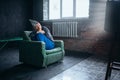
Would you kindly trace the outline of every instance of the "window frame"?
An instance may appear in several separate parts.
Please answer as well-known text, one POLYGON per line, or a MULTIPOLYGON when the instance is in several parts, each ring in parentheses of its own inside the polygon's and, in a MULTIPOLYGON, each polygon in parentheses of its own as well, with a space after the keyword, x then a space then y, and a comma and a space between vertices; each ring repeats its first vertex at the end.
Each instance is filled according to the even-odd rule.
POLYGON ((90 9, 89 11, 90 7, 90 0, 89 1, 88 15, 89 16, 83 17, 76 17, 76 0, 73 0, 73 17, 62 17, 62 1, 64 0, 60 0, 60 19, 50 19, 50 15, 49 17, 50 11, 50 7, 49 9, 50 4, 50 0, 48 0, 48 19, 47 20, 45 19, 44 21, 57 21, 70 20, 74 20, 87 19, 89 18, 90 14, 89 15, 90 9))

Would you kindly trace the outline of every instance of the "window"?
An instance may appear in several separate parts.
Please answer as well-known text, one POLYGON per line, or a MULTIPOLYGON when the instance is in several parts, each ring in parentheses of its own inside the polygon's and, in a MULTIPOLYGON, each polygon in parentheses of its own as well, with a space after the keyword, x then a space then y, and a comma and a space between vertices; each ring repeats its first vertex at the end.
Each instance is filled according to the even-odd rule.
POLYGON ((89 0, 76 0, 76 17, 89 17, 89 0))
MULTIPOLYGON (((48 5, 49 5, 47 9, 48 10, 44 10, 45 13, 45 11, 48 12, 43 14, 48 14, 48 15, 47 19, 43 19, 45 20, 49 20, 64 19, 74 19, 83 17, 88 18, 89 16, 89 0, 48 0, 48 5)), ((47 16, 45 15, 44 15, 45 17, 47 16)))
POLYGON ((73 0, 62 0, 62 17, 73 17, 73 0), (68 3, 69 2, 69 4, 68 3), (70 5, 70 6, 69 6, 70 5))
POLYGON ((60 19, 60 0, 49 0, 49 19, 60 19))

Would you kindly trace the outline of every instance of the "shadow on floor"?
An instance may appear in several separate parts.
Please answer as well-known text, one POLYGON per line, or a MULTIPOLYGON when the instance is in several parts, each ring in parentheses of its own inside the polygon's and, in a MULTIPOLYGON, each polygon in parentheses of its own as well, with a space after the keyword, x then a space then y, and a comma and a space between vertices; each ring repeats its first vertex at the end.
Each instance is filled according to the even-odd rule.
POLYGON ((49 65, 48 68, 38 68, 34 66, 29 65, 21 63, 20 61, 19 63, 19 53, 18 49, 9 49, 2 51, 2 53, 0 55, 1 59, 0 57, 0 63, 3 65, 0 65, 0 80, 47 80, 68 69, 80 62, 84 60, 90 56, 92 55, 88 53, 86 53, 71 51, 66 50, 66 54, 64 58, 63 62, 59 62, 49 65))

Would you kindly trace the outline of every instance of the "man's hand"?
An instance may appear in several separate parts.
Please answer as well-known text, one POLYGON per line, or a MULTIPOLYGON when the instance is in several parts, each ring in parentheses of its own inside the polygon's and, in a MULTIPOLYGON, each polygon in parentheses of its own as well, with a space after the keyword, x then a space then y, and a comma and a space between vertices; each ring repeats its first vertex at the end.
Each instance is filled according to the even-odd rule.
POLYGON ((40 33, 45 34, 45 31, 43 30, 39 30, 41 31, 37 31, 37 33, 40 33))

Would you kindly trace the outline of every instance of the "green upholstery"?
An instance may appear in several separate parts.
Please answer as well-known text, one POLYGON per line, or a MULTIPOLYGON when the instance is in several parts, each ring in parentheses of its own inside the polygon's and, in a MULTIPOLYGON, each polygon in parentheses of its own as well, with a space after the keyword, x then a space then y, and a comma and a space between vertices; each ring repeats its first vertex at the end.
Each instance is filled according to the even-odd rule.
POLYGON ((51 50, 46 50, 46 53, 47 55, 52 54, 58 52, 62 50, 61 47, 57 47, 51 50))
POLYGON ((12 41, 16 41, 23 40, 23 38, 19 37, 13 37, 15 38, 4 39, 0 40, 0 42, 12 41))
POLYGON ((19 60, 22 62, 33 65, 39 67, 45 67, 50 64, 55 62, 63 60, 65 52, 64 49, 64 42, 61 40, 54 40, 55 44, 55 48, 50 50, 45 50, 45 43, 41 41, 32 41, 29 36, 29 35, 31 31, 24 31, 23 38, 24 39, 20 42, 19 53, 20 53, 19 56, 19 60))
POLYGON ((24 31, 23 35, 23 39, 26 40, 32 41, 31 40, 29 36, 29 34, 33 31, 24 31))

